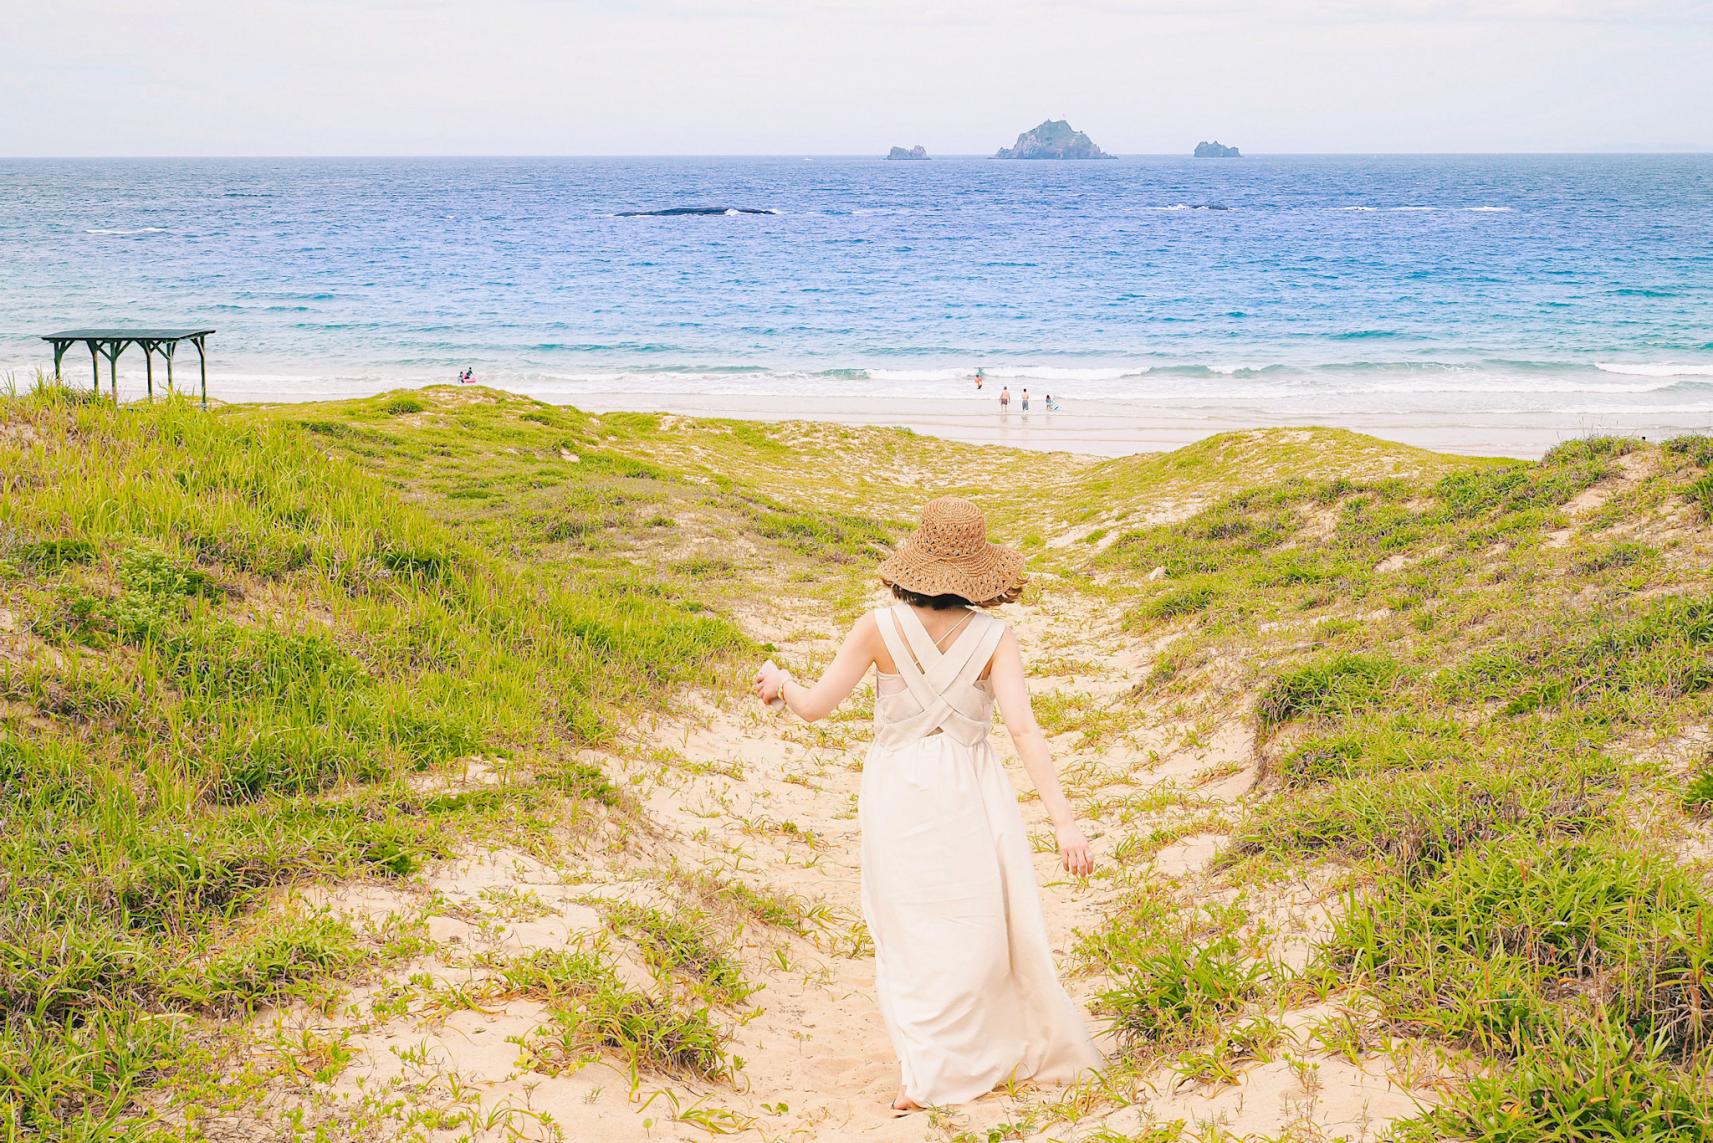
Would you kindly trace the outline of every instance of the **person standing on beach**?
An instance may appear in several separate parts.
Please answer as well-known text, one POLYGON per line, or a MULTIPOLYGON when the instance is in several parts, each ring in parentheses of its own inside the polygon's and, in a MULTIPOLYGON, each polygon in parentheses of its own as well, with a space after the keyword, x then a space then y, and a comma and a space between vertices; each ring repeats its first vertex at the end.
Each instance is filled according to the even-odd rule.
POLYGON ((1021 411, 1026 414, 1030 411, 1030 398, 1028 388, 1023 388, 1021 395, 1021 411))
POLYGON ((1010 397, 1008 386, 1002 387, 1002 391, 999 398, 1000 409, 1002 416, 1008 413, 1011 398, 1010 397))
POLYGON ((983 390, 985 379, 983 369, 978 367, 974 376, 974 382, 976 390, 979 391, 983 390))
POLYGON ((830 716, 870 670, 875 669, 874 737, 863 766, 859 803, 863 915, 873 939, 879 1009, 901 1067, 901 1089, 891 1108, 900 1113, 975 1100, 1001 1084, 1026 1079, 1069 1083, 1102 1062, 1081 1013, 1056 977, 1031 857, 1031 842, 1012 787, 988 739, 995 702, 1054 827, 1061 867, 1076 878, 1093 872, 1090 847, 1061 788, 1044 736, 1032 712, 1018 639, 989 609, 1018 600, 1026 579, 1022 554, 988 541, 982 511, 969 500, 945 496, 926 504, 918 530, 877 569, 895 602, 860 617, 821 678, 810 687, 769 661, 754 677, 754 693, 766 705, 780 704, 809 723, 830 716))

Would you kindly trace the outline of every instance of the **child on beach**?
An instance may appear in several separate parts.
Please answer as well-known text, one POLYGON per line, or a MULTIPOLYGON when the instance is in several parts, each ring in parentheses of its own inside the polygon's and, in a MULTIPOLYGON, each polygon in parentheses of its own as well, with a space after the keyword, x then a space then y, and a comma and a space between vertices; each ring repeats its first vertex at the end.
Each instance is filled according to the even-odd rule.
POLYGON ((1058 412, 1059 406, 1051 394, 1046 394, 1044 402, 1045 409, 1049 412, 1058 412))
POLYGON ((1026 414, 1030 409, 1030 398, 1028 388, 1023 388, 1021 395, 1021 411, 1026 414))
POLYGON ((1008 387, 1002 387, 1002 391, 999 398, 1000 410, 1003 416, 1008 413, 1011 400, 1008 387))
POLYGON ((1018 639, 989 609, 1017 600, 1026 579, 1022 554, 988 541, 982 511, 969 500, 943 496, 925 506, 918 531, 877 569, 894 602, 859 619, 821 678, 809 687, 769 661, 754 677, 754 694, 811 722, 830 716, 872 668, 875 672, 874 737, 863 766, 859 803, 863 913, 874 942, 880 1013, 900 1063, 902 1086, 892 1108, 898 1113, 969 1101, 1016 1079, 1069 1082, 1101 1062, 1077 1007, 1057 980, 1031 859, 1030 837, 1005 770, 988 740, 995 703, 1054 828, 1062 869, 1079 878, 1093 871, 1091 851, 1056 775, 1045 739, 1032 712, 1018 639))

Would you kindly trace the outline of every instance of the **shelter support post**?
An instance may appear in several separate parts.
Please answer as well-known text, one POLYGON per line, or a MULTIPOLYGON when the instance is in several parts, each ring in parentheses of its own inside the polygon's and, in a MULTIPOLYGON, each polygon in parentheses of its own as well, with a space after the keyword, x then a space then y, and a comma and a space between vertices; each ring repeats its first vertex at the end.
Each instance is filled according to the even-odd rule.
POLYGON ((125 343, 115 339, 105 342, 104 352, 109 359, 109 370, 110 388, 113 399, 117 404, 117 360, 122 353, 125 343))

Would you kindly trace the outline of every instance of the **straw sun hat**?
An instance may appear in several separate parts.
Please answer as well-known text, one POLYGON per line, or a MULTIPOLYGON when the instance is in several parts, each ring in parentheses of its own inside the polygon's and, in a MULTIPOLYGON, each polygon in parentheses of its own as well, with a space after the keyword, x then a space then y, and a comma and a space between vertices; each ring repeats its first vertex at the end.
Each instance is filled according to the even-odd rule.
POLYGON ((926 596, 954 594, 977 604, 998 601, 1026 583, 1022 553, 987 541, 985 518, 977 505, 966 499, 951 496, 934 499, 925 506, 918 530, 878 567, 882 582, 926 596))

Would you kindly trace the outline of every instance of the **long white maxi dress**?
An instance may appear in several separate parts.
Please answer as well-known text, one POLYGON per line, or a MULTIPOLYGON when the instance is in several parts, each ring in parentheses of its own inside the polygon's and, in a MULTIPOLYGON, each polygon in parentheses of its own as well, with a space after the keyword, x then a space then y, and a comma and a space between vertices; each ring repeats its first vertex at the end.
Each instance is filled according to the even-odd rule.
POLYGON ((922 1105, 956 1104, 976 1098, 1008 1080, 1070 1081, 1100 1060, 1080 1013, 1056 977, 1031 861, 1031 848, 1011 785, 989 742, 994 696, 982 675, 1005 630, 1002 621, 978 612, 943 653, 911 608, 900 604, 874 615, 898 673, 878 675, 874 740, 864 765, 859 802, 863 910, 876 947, 876 983, 883 1018, 900 1063, 904 1095, 922 1105))

